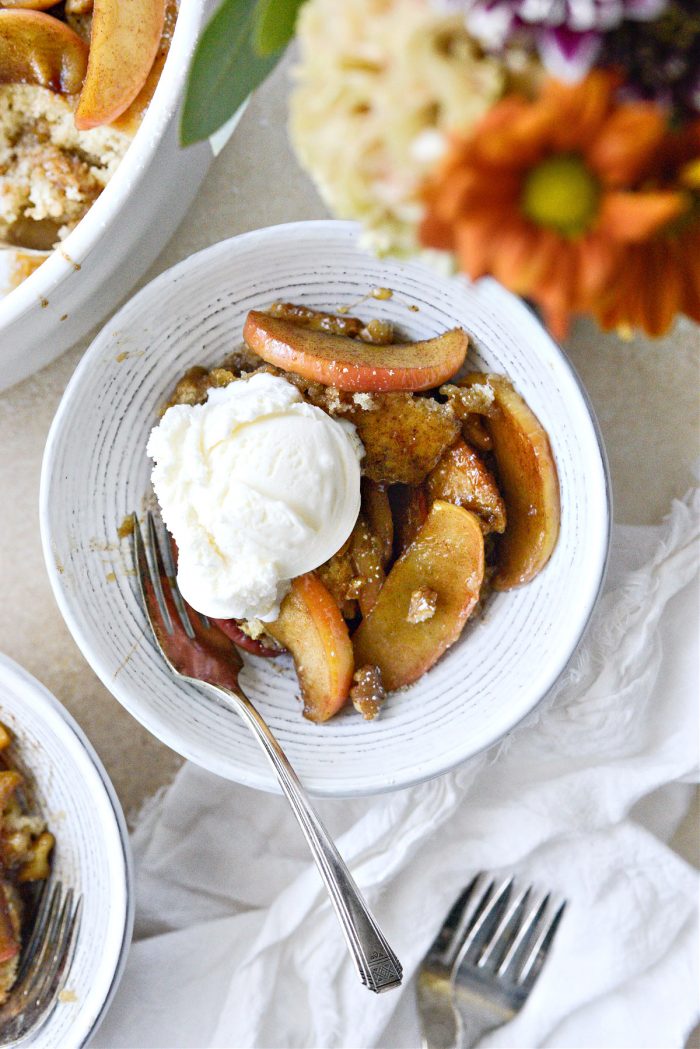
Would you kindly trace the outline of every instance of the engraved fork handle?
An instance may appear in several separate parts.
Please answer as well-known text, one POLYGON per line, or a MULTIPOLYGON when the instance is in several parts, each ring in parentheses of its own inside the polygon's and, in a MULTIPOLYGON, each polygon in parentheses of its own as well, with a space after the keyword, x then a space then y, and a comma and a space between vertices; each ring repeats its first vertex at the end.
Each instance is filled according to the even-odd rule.
POLYGON ((295 772, 267 724, 246 696, 223 687, 209 685, 212 690, 227 697, 252 731, 273 768, 303 832, 330 897, 355 966, 363 983, 372 991, 381 992, 400 986, 402 977, 402 967, 379 928, 341 856, 310 802, 295 772))

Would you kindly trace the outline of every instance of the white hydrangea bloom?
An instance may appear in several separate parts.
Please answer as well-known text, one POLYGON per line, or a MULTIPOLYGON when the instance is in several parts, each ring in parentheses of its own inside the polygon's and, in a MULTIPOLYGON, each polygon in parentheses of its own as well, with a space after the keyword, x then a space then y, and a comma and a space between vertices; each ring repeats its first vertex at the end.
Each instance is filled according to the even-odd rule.
POLYGON ((291 99, 290 135, 298 157, 315 181, 327 205, 339 217, 361 220, 374 250, 408 253, 417 249, 416 227, 422 212, 418 189, 427 173, 434 169, 450 129, 468 130, 506 89, 507 72, 501 60, 484 55, 465 30, 463 13, 432 6, 427 0, 354 0, 350 4, 332 0, 307 0, 301 11, 297 31, 301 58, 295 70, 296 86, 291 99))

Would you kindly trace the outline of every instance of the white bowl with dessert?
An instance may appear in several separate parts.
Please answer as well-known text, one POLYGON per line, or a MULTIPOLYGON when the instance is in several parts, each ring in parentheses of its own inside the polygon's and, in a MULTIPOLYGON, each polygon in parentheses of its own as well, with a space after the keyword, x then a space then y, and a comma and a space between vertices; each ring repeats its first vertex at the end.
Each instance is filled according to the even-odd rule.
POLYGON ((66 5, 30 0, 0 9, 0 390, 12 385, 56 358, 111 311, 155 258, 176 228, 194 197, 213 157, 209 142, 182 150, 177 143, 179 110, 194 45, 212 4, 210 0, 147 0, 140 4, 103 0, 93 9, 93 0, 67 0, 66 5))
POLYGON ((262 230, 215 245, 162 275, 133 299, 95 341, 72 378, 49 435, 42 477, 41 524, 48 571, 64 617, 82 651, 113 694, 155 734, 183 755, 221 775, 267 790, 275 783, 243 724, 201 689, 173 679, 149 633, 134 576, 129 515, 158 508, 172 537, 179 587, 195 618, 202 614, 230 639, 231 663, 242 662, 241 680, 311 792, 334 796, 369 794, 418 782, 454 767, 507 733, 552 688, 578 644, 599 592, 607 555, 610 519, 605 461, 590 408, 569 363, 526 307, 493 282, 449 281, 419 263, 376 258, 363 252, 355 224, 311 221, 262 230), (81 412, 80 434, 70 423, 81 412))
POLYGON ((2 855, 2 894, 6 905, 0 908, 0 1001, 11 1000, 23 948, 31 936, 37 892, 47 882, 49 890, 59 881, 82 901, 74 948, 55 1007, 43 1027, 21 1043, 71 1049, 87 1044, 95 1032, 117 987, 128 952, 133 920, 131 861, 126 827, 119 803, 101 762, 75 721, 43 686, 19 666, 0 653, 0 851, 2 855))

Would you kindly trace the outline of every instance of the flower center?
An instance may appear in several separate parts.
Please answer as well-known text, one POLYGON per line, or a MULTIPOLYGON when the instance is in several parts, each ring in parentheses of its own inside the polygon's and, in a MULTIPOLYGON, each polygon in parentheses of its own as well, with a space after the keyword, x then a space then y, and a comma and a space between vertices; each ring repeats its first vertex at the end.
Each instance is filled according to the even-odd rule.
POLYGON ((549 227, 566 236, 575 236, 585 231, 591 224, 597 212, 599 196, 599 184, 580 157, 572 154, 557 154, 544 159, 530 171, 525 181, 521 201, 524 214, 538 225, 549 227))

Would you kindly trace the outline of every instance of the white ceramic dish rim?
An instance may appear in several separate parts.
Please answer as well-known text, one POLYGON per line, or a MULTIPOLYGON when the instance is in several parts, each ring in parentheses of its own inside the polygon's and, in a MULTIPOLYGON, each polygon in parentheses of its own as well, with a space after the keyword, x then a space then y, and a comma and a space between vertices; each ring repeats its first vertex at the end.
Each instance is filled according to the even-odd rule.
POLYGON ((82 752, 93 768, 102 784, 107 799, 114 815, 115 839, 119 841, 124 871, 124 897, 125 917, 122 941, 112 978, 101 1007, 89 1029, 81 1034, 76 1046, 82 1047, 87 1045, 99 1027, 114 997, 125 968, 134 925, 134 886, 133 865, 127 829, 120 803, 110 779, 100 759, 86 735, 74 719, 47 688, 14 660, 0 652, 0 674, 11 682, 13 678, 18 679, 23 688, 34 696, 35 704, 49 728, 62 738, 67 748, 82 752))
POLYGON ((53 291, 65 277, 75 272, 76 265, 82 265, 91 251, 118 218, 121 208, 151 160, 177 106, 189 65, 189 56, 203 20, 205 0, 182 0, 169 53, 156 90, 142 122, 117 169, 103 191, 76 227, 32 274, 0 301, 0 328, 13 322, 40 300, 51 299, 53 291))
MULTIPOLYGON (((111 694, 142 724, 157 738, 188 760, 230 780, 230 772, 203 748, 185 745, 168 722, 133 703, 129 691, 114 680, 112 668, 95 653, 73 614, 63 588, 61 576, 51 551, 50 516, 47 495, 54 443, 61 428, 73 388, 79 386, 83 373, 91 367, 91 357, 101 352, 100 331, 74 372, 57 410, 47 439, 42 466, 40 492, 40 522, 44 557, 55 598, 69 630, 87 661, 111 694)), ((577 372, 560 347, 548 336, 552 348, 577 388, 591 421, 600 457, 604 482, 605 527, 596 568, 598 583, 591 596, 588 609, 581 616, 581 629, 571 651, 552 671, 546 686, 505 732, 496 730, 475 750, 438 770, 423 772, 398 784, 379 781, 353 789, 344 788, 341 795, 332 788, 312 788, 310 792, 319 797, 365 797, 385 793, 426 782, 456 768, 485 750, 517 728, 547 696, 575 657, 601 594, 608 565, 612 524, 612 498, 608 460, 599 424, 588 395, 577 372)), ((332 220, 317 220, 287 223, 256 230, 221 241, 190 256, 161 274, 142 289, 108 322, 118 328, 122 313, 158 288, 185 273, 197 258, 215 250, 225 250, 230 244, 263 237, 275 238, 282 229, 291 235, 295 228, 332 226, 340 230, 358 229, 355 223, 332 220)), ((523 327, 542 327, 531 310, 494 281, 488 280, 489 291, 519 310, 523 327)), ((239 771, 236 781, 252 788, 278 793, 280 788, 263 775, 239 771)))

